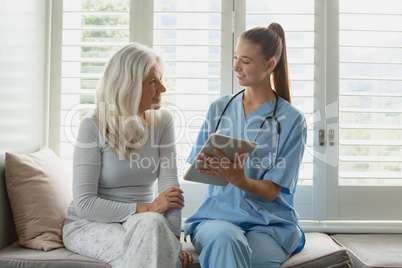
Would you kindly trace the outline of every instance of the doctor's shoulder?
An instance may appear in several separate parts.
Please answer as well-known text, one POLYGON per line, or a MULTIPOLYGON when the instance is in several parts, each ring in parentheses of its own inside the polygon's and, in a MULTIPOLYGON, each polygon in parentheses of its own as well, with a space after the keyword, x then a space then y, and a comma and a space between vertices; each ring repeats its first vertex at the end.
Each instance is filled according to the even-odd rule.
POLYGON ((209 108, 209 112, 208 113, 214 117, 216 116, 220 116, 231 98, 232 98, 234 94, 230 95, 228 95, 221 97, 217 99, 212 102, 209 108))
POLYGON ((281 121, 288 121, 288 123, 292 124, 299 127, 304 128, 306 127, 306 119, 304 113, 292 104, 281 98, 280 99, 277 116, 280 122, 281 121))

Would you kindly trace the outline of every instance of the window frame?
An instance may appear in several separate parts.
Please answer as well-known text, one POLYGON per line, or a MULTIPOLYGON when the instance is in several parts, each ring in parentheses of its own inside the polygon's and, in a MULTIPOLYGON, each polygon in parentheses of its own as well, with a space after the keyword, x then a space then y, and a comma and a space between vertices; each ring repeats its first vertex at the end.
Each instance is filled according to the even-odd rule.
MULTIPOLYGON (((402 187, 388 186, 342 186, 338 185, 339 116, 339 0, 315 0, 315 24, 314 91, 314 142, 313 155, 314 159, 313 176, 313 185, 298 185, 295 201, 296 210, 302 214, 301 226, 305 231, 346 232, 402 232, 402 211, 398 205, 402 203, 402 187), (326 136, 330 129, 335 129, 335 146, 329 146, 327 140, 324 146, 319 146, 318 133, 319 129, 325 129, 326 136), (375 215, 369 210, 375 208, 375 215)), ((62 45, 62 25, 63 1, 51 1, 51 21, 50 56, 48 134, 48 146, 60 155, 60 113, 62 45)), ((242 89, 237 84, 232 69, 232 57, 237 38, 245 28, 246 22, 246 0, 236 0, 230 1, 222 0, 221 15, 221 37, 221 76, 220 87, 222 96, 234 93, 242 89)), ((130 0, 129 42, 140 42, 153 48, 153 19, 154 1, 136 0, 130 0)), ((182 186, 185 192, 190 192, 194 200, 201 200, 205 185, 183 182, 182 186)), ((194 211, 197 207, 197 202, 191 202, 188 208, 194 211)))

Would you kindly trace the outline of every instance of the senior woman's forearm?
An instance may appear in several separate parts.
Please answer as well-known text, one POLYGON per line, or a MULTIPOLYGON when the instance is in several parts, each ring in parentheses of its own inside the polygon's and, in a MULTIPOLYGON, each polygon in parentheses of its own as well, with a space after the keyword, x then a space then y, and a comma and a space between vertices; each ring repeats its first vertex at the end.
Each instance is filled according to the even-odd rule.
POLYGON ((124 203, 116 201, 104 199, 100 198, 96 196, 85 196, 87 197, 76 198, 74 201, 75 208, 77 213, 79 217, 95 221, 102 222, 121 222, 126 220, 136 209, 137 203, 124 203))

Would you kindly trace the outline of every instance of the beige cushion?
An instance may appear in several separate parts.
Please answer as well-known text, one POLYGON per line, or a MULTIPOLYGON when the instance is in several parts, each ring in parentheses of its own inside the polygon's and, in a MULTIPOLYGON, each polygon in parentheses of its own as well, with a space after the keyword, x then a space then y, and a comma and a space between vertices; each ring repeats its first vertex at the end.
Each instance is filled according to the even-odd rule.
MULTIPOLYGON (((327 234, 311 232, 312 233, 305 233, 306 237, 306 245, 302 251, 294 254, 279 267, 284 268, 302 268, 323 267, 327 267, 348 268, 352 267, 350 259, 346 249, 335 243, 327 234)), ((200 264, 198 258, 198 254, 191 243, 190 238, 187 236, 187 242, 184 242, 184 238, 182 234, 181 240, 183 244, 182 248, 193 255, 194 262, 188 265, 189 268, 199 268, 200 264)))
POLYGON ((300 268, 323 267, 335 267, 339 268, 344 267, 352 267, 351 264, 350 258, 345 248, 342 247, 335 243, 327 234, 314 232, 308 233, 306 231, 306 242, 305 246, 301 252, 295 253, 287 260, 281 265, 281 268, 285 268, 296 267, 300 268))
POLYGON ((47 251, 57 248, 63 247, 62 238, 62 227, 64 219, 67 213, 67 208, 69 203, 72 199, 70 179, 64 169, 61 162, 54 152, 47 147, 37 152, 25 155, 6 153, 6 158, 5 162, 6 170, 6 185, 15 224, 20 244, 29 248, 47 251))
POLYGON ((374 267, 378 268, 385 267, 402 267, 402 234, 337 234, 332 236, 333 239, 346 248, 350 252, 353 265, 353 267, 374 267))

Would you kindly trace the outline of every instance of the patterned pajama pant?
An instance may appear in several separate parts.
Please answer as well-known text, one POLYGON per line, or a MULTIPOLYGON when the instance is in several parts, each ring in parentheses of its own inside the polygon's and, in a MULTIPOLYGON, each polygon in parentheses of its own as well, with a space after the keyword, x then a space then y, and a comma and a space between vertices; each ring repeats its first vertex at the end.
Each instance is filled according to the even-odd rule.
POLYGON ((178 257, 181 249, 181 243, 175 236, 168 227, 167 221, 161 214, 152 212, 144 213, 134 214, 125 223, 107 223, 95 222, 84 219, 76 221, 72 221, 66 220, 63 229, 63 242, 66 248, 70 251, 109 263, 114 268, 135 268, 133 267, 172 268, 181 267, 181 263, 178 257))

